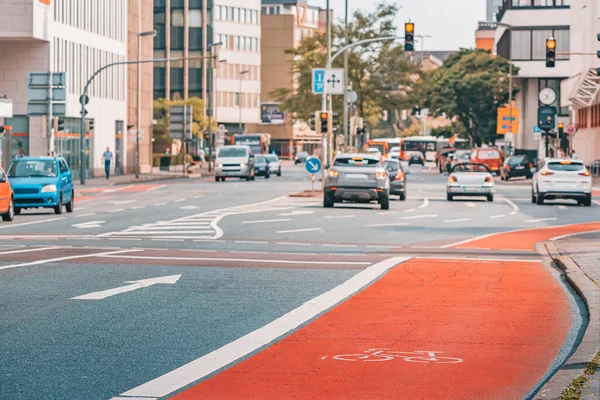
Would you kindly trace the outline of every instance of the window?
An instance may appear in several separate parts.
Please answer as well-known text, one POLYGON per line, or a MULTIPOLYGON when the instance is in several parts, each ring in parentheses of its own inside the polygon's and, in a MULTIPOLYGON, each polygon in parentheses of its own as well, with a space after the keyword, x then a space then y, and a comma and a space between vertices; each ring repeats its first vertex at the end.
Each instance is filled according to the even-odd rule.
POLYGON ((512 8, 529 8, 536 7, 534 8, 555 7, 570 7, 571 1, 569 0, 512 0, 512 8))
POLYGON ((236 22, 240 22, 240 8, 235 8, 234 11, 234 21, 236 22))
POLYGON ((532 52, 531 59, 536 60, 545 60, 546 54, 546 41, 552 34, 552 30, 534 30, 531 32, 532 38, 532 52))
MULTIPOLYGON (((562 53, 568 53, 570 50, 570 29, 537 29, 529 30, 515 29, 512 33, 511 48, 513 60, 518 61, 541 61, 545 60, 546 42, 547 38, 551 36, 555 38, 557 42, 557 52, 562 53)), ((568 54, 557 55, 557 60, 566 60, 570 58, 568 54)), ((507 51, 500 53, 508 59, 509 54, 503 54, 507 51)))
POLYGON ((531 58, 531 31, 524 31, 516 30, 512 32, 511 48, 513 60, 526 60, 531 58))
POLYGON ((221 18, 222 6, 218 5, 217 7, 216 5, 216 10, 215 19, 217 20, 221 20, 221 18))
POLYGON ((238 92, 236 92, 234 98, 234 105, 236 106, 240 106, 240 93, 238 92))
POLYGON ((193 28, 201 28, 202 26, 202 15, 201 10, 190 9, 188 13, 189 22, 189 26, 193 28))
POLYGON ((246 18, 247 10, 245 9, 241 9, 240 14, 240 22, 245 23, 247 22, 246 18))
POLYGON ((229 20, 229 7, 227 6, 222 6, 222 8, 221 19, 225 21, 229 20))
POLYGON ((173 10, 172 12, 171 21, 171 25, 175 27, 183 27, 184 25, 184 19, 183 10, 173 10))

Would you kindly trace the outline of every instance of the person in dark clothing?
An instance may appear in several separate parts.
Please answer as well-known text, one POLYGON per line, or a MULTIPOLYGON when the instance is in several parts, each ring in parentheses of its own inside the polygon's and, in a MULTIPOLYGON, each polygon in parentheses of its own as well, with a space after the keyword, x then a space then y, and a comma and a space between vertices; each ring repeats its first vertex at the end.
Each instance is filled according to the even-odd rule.
POLYGON ((105 169, 106 179, 108 180, 110 177, 110 171, 113 158, 113 153, 111 152, 109 147, 107 147, 102 157, 103 157, 105 169))

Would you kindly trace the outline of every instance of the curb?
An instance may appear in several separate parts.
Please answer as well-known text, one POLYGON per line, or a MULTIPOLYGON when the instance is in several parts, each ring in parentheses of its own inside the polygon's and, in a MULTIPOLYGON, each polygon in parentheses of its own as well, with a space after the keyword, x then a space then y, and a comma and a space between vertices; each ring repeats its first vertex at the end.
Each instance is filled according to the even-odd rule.
POLYGON ((548 256, 553 260, 553 264, 562 270, 567 281, 583 300, 587 308, 589 318, 587 328, 581 341, 572 355, 539 391, 534 398, 539 399, 560 399, 564 390, 568 388, 575 379, 583 375, 586 367, 595 356, 600 349, 600 289, 595 285, 572 259, 561 255, 553 242, 547 242, 539 245, 538 252, 548 256))

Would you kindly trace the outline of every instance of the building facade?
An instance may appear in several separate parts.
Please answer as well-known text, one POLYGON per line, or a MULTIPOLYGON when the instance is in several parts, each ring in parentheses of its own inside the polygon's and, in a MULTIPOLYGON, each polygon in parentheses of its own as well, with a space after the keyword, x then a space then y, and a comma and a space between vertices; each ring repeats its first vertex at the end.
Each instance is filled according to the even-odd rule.
POLYGON ((572 145, 579 157, 588 165, 600 159, 600 100, 598 96, 600 89, 600 78, 595 70, 600 67, 600 61, 595 53, 600 49, 600 43, 597 39, 597 35, 600 31, 600 4, 596 1, 572 0, 570 20, 571 30, 571 52, 584 54, 572 57, 569 73, 569 79, 562 82, 561 93, 562 97, 561 104, 570 108, 570 124, 576 128, 576 132, 572 137, 572 145))
POLYGON ((154 0, 154 24, 157 34, 154 43, 155 58, 204 57, 218 54, 218 60, 207 60, 191 59, 187 61, 176 61, 154 65, 154 98, 181 99, 196 97, 205 99, 207 108, 214 108, 214 117, 219 125, 223 125, 229 135, 244 131, 247 124, 259 122, 260 116, 259 105, 260 101, 261 57, 260 0, 248 0, 242 3, 236 0, 154 0), (202 17, 206 8, 206 20, 202 17))
POLYGON ((306 0, 262 0, 262 51, 261 112, 260 123, 249 126, 249 131, 256 133, 266 133, 271 135, 271 149, 283 157, 291 157, 295 152, 302 151, 312 152, 321 145, 321 136, 312 131, 306 122, 294 120, 292 116, 282 112, 278 109, 278 105, 272 94, 274 90, 283 88, 294 91, 297 86, 292 69, 293 56, 286 54, 285 50, 297 47, 304 38, 326 30, 326 11, 318 7, 309 5, 306 0))
MULTIPOLYGON (((566 54, 557 54, 555 68, 547 68, 545 64, 546 39, 551 36, 557 40, 557 53, 568 53, 570 49, 570 0, 505 0, 497 16, 498 21, 512 26, 512 32, 504 26, 498 26, 495 32, 495 53, 507 59, 513 58, 513 62, 519 69, 518 74, 513 81, 519 92, 515 98, 516 106, 520 111, 519 133, 514 135, 513 143, 516 153, 529 155, 533 158, 545 158, 545 144, 537 132, 537 110, 542 104, 539 99, 540 90, 551 88, 556 94, 556 100, 550 105, 558 108, 558 122, 569 123, 569 108, 560 104, 561 92, 561 81, 570 76, 570 56, 566 54)), ((557 143, 552 143, 552 148, 555 149, 557 143)))
POLYGON ((493 22, 497 21, 496 18, 503 3, 503 0, 486 0, 486 22, 493 22))
MULTIPOLYGON (((4 164, 17 154, 34 155, 45 155, 53 151, 65 156, 77 177, 80 163, 80 109, 79 98, 89 77, 99 68, 109 63, 124 61, 128 59, 128 0, 100 0, 93 2, 85 2, 74 0, 0 0, 0 13, 4 22, 0 25, 0 54, 4 59, 0 66, 0 95, 13 100, 15 116, 3 122, 14 127, 10 137, 3 138, 4 164), (27 117, 27 72, 66 72, 66 111, 64 131, 48 133, 46 117, 27 117)), ((102 154, 107 146, 115 152, 117 172, 123 172, 130 161, 126 150, 127 104, 127 67, 113 67, 98 75, 90 85, 86 119, 93 122, 93 129, 86 132, 86 156, 84 160, 88 177, 102 173, 102 154)))

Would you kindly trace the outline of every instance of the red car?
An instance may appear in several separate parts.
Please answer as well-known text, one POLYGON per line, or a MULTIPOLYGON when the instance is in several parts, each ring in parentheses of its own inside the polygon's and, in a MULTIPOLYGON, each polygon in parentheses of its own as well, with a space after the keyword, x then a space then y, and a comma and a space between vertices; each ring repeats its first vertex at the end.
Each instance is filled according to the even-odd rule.
POLYGON ((0 166, 0 215, 3 221, 12 221, 14 217, 14 210, 13 193, 9 182, 6 174, 0 166))
POLYGON ((478 148, 474 149, 471 155, 471 159, 474 163, 486 165, 490 171, 499 175, 502 167, 503 161, 502 154, 498 148, 478 148))

